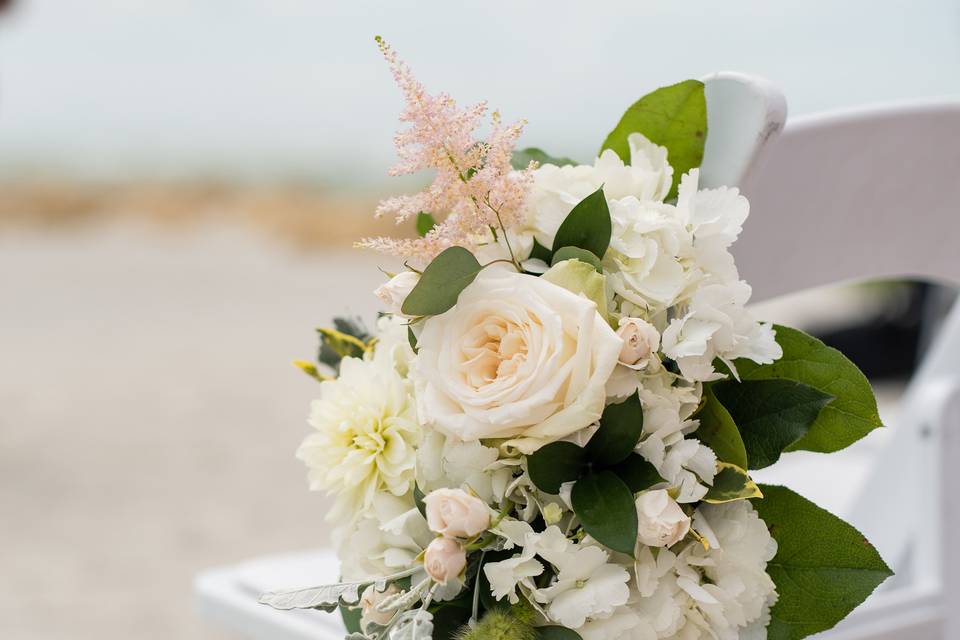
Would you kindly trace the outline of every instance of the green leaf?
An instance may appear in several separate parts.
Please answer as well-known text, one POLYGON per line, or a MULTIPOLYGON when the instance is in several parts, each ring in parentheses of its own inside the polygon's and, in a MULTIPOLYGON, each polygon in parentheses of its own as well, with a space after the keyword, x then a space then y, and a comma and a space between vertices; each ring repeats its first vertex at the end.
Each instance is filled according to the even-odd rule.
POLYGON ((540 165, 549 164, 560 166, 579 164, 570 158, 562 157, 553 157, 538 148, 530 147, 521 150, 515 151, 511 159, 511 164, 513 168, 519 170, 526 169, 531 161, 537 161, 540 165))
POLYGON ((602 185, 598 190, 589 195, 574 207, 561 224, 555 235, 552 248, 554 252, 564 247, 577 247, 589 251, 602 260, 609 245, 612 231, 612 225, 609 211, 602 185))
POLYGON ((762 485, 764 499, 753 504, 779 546, 777 554, 767 567, 767 571, 776 585, 780 598, 771 611, 772 618, 767 637, 771 640, 798 640, 833 627, 869 596, 892 572, 872 545, 852 526, 785 487, 762 485))
POLYGON ((459 295, 478 275, 482 267, 473 255, 463 247, 455 246, 444 250, 427 266, 417 284, 404 300, 401 309, 403 313, 409 316, 417 316, 438 315, 444 313, 455 305, 459 295))
POLYGON ((668 149, 668 162, 674 169, 672 186, 668 198, 675 197, 681 176, 701 164, 707 132, 707 114, 703 83, 696 80, 688 80, 661 88, 645 96, 629 107, 617 125, 604 141, 601 151, 612 148, 626 164, 631 161, 628 137, 631 133, 640 133, 653 142, 668 149))
POLYGON ((569 259, 558 262, 540 277, 577 295, 581 295, 594 302, 600 315, 606 320, 608 316, 605 277, 589 264, 578 259, 569 259))
POLYGON ((527 457, 528 471, 532 481, 542 491, 552 494, 558 494, 563 483, 579 479, 582 472, 585 456, 584 449, 571 442, 559 441, 545 445, 527 457))
POLYGON ((801 382, 835 398, 821 412, 805 436, 787 450, 805 450, 828 453, 840 450, 861 439, 874 429, 882 426, 873 391, 868 380, 856 366, 841 353, 799 330, 776 325, 776 338, 785 353, 781 359, 769 365, 759 365, 748 360, 737 360, 735 364, 742 380, 787 379, 801 382))
POLYGON ((555 252, 552 258, 551 267, 562 261, 571 259, 575 259, 593 266, 598 273, 603 273, 600 259, 591 252, 587 250, 576 247, 562 247, 555 252))
POLYGON ((424 500, 426 496, 416 483, 414 485, 414 497, 415 505, 418 510, 423 517, 426 518, 426 506, 424 500))
POLYGON ((816 420, 822 409, 831 401, 833 397, 805 384, 786 379, 746 380, 739 383, 734 381, 715 383, 713 392, 732 417, 742 436, 748 459, 747 469, 760 469, 771 465, 778 460, 782 452, 805 435, 816 420))
POLYGON ((748 465, 747 454, 743 440, 735 422, 727 410, 716 398, 712 389, 713 385, 704 385, 703 396, 703 404, 697 416, 700 423, 695 435, 703 444, 711 448, 720 460, 747 469, 748 465))
POLYGON ((643 426, 643 411, 638 392, 621 403, 608 405, 602 413, 599 427, 585 447, 586 456, 598 466, 609 467, 625 460, 633 451, 642 434, 643 426))
POLYGON ((530 259, 536 259, 541 260, 549 265, 551 263, 552 255, 552 251, 542 245, 534 238, 530 259))
POLYGON ((320 338, 320 347, 318 355, 319 362, 334 368, 338 367, 342 359, 346 357, 363 357, 367 347, 365 340, 337 329, 323 328, 317 328, 320 338))
POLYGON ((536 636, 537 640, 582 640, 582 637, 575 631, 566 627, 556 626, 545 626, 535 628, 536 636))
POLYGON ((436 226, 435 220, 431 214, 424 212, 417 213, 416 222, 416 229, 419 236, 424 237, 432 229, 436 226))
POLYGON ((416 337, 413 331, 411 326, 407 325, 407 334, 408 342, 411 348, 416 355, 418 352, 418 342, 416 337))
POLYGON ((602 544, 616 551, 634 556, 638 532, 638 518, 633 494, 624 482, 611 471, 605 470, 597 473, 588 475, 577 481, 571 492, 571 500, 574 511, 587 533, 602 544))
POLYGON ((362 610, 358 607, 339 606, 339 610, 345 627, 348 632, 355 633, 361 633, 360 619, 362 615, 362 610))
POLYGON ((713 504, 719 504, 743 499, 762 498, 763 494, 755 483, 749 476, 746 470, 735 465, 723 462, 717 462, 718 470, 712 486, 704 497, 704 501, 713 504))
POLYGON ((628 487, 634 493, 647 490, 660 483, 666 481, 660 475, 654 465, 637 453, 631 453, 626 459, 610 468, 628 487))

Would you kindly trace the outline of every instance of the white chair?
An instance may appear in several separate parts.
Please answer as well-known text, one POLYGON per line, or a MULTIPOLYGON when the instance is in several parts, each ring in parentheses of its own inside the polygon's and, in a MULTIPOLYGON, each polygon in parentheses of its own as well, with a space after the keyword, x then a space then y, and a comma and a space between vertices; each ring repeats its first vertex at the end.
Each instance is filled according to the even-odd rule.
MULTIPOLYGON (((753 287, 756 301, 824 284, 870 278, 905 276, 960 282, 960 147, 960 104, 904 106, 826 114, 792 121, 778 138, 787 116, 784 97, 768 82, 742 74, 722 73, 706 77, 710 128, 702 173, 703 185, 740 184, 751 201, 752 215, 735 249, 742 275, 753 287)), ((960 616, 948 606, 960 599, 960 554, 942 534, 960 529, 960 496, 954 500, 947 489, 951 462, 960 459, 960 308, 955 308, 903 398, 899 423, 884 435, 874 432, 862 445, 832 456, 799 453, 786 455, 772 477, 791 476, 798 482, 785 482, 801 492, 815 476, 832 478, 841 486, 830 507, 862 529, 899 573, 838 628, 821 636, 833 640, 940 640, 960 637, 960 616)), ((267 590, 318 584, 336 578, 336 561, 327 551, 262 558, 237 566, 210 570, 199 575, 194 584, 199 612, 211 620, 250 637, 277 640, 336 640, 343 634, 336 617, 314 612, 278 612, 256 603, 257 594, 267 590)))

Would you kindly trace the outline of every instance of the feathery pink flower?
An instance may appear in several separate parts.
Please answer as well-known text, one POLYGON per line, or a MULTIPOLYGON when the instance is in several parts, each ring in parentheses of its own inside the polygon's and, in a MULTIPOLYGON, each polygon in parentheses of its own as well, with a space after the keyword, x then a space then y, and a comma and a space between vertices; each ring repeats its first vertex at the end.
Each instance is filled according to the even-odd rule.
POLYGON ((378 205, 376 216, 393 215, 399 224, 423 211, 431 214, 440 222, 422 239, 366 238, 357 245, 393 254, 420 263, 426 263, 443 250, 453 245, 468 246, 491 240, 490 227, 508 229, 522 224, 525 198, 532 179, 530 168, 514 172, 510 163, 514 146, 522 131, 525 122, 504 126, 497 111, 492 114, 492 130, 485 139, 478 139, 474 133, 487 111, 486 103, 481 103, 461 110, 447 93, 430 95, 386 42, 378 37, 377 42, 405 99, 405 106, 399 119, 410 126, 398 132, 394 139, 400 160, 390 171, 389 175, 405 175, 428 169, 437 171, 432 183, 420 193, 387 198, 378 205))

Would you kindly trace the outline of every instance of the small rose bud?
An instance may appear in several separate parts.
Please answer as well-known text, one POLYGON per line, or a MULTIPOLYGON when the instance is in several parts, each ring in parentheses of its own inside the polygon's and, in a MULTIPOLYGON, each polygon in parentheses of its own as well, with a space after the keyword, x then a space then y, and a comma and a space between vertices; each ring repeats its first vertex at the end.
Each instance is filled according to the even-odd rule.
POLYGON ((636 506, 638 514, 638 539, 642 544, 653 547, 670 547, 684 538, 689 531, 691 522, 689 518, 666 490, 656 490, 643 493, 636 500, 636 506))
POLYGON ((466 565, 466 553, 461 543, 456 540, 441 537, 433 540, 427 547, 424 558, 425 572, 439 584, 445 584, 463 571, 466 565))
POLYGON ((387 589, 382 592, 376 591, 375 585, 371 585, 366 588, 361 596, 359 604, 361 609, 361 621, 364 626, 370 622, 380 625, 386 625, 392 618, 395 612, 391 611, 387 612, 381 612, 376 610, 376 606, 388 597, 400 593, 400 589, 392 583, 387 589))
POLYGON ((647 367, 660 345, 660 335, 656 328, 647 321, 638 318, 624 317, 619 322, 619 327, 617 332, 623 341, 623 345, 620 353, 619 360, 622 364, 638 369, 643 369, 647 367))
POLYGON ((490 510, 484 501, 459 489, 439 489, 432 492, 424 498, 428 527, 434 532, 448 538, 471 538, 486 530, 490 523, 490 510))
POLYGON ((397 315, 402 315, 401 308, 405 299, 416 285, 419 281, 420 275, 412 271, 403 271, 392 278, 387 282, 376 289, 374 293, 386 306, 388 312, 397 315))

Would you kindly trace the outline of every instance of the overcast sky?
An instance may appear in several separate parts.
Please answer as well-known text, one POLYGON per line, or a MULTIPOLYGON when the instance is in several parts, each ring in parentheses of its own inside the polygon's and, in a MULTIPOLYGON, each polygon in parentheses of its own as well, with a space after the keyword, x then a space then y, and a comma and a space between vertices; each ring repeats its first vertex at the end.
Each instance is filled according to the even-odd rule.
POLYGON ((391 41, 430 89, 448 91, 464 103, 486 98, 509 119, 524 117, 530 121, 524 141, 564 155, 588 158, 628 104, 651 88, 718 70, 741 70, 765 75, 785 89, 793 115, 862 103, 930 97, 960 97, 960 5, 954 0, 595 0, 578 2, 514 0, 476 2, 377 0, 14 0, 19 9, 0 20, 0 171, 23 171, 25 166, 109 177, 125 173, 173 174, 222 173, 245 176, 308 176, 359 183, 380 179, 392 159, 391 138, 400 104, 398 94, 372 40, 377 33, 391 41))

